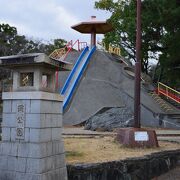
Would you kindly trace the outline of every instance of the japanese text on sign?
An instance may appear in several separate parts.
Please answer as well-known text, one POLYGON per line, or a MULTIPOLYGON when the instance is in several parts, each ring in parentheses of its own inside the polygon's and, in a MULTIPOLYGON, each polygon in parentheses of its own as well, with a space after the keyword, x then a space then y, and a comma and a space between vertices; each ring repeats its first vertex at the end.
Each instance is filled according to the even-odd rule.
POLYGON ((24 134, 25 118, 25 104, 17 104, 16 119, 16 139, 19 140, 24 140, 25 136, 24 134))

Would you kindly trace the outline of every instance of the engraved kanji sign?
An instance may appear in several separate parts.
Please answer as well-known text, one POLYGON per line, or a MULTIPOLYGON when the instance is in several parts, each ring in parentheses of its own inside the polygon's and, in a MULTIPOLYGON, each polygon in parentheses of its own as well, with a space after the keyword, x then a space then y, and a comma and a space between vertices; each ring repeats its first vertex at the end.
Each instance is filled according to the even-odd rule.
POLYGON ((24 128, 25 126, 25 104, 17 104, 16 119, 16 139, 19 140, 24 140, 25 136, 24 128))

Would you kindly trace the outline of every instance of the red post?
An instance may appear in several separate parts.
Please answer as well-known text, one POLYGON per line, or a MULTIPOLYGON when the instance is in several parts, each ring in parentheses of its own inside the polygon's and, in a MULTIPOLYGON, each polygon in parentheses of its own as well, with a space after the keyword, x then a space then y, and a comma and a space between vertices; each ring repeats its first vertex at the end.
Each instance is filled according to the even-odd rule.
POLYGON ((58 79, 59 81, 58 76, 59 73, 58 72, 58 69, 55 74, 56 78, 56 88, 58 91, 59 84, 58 79))
POLYGON ((137 20, 136 39, 136 55, 135 72, 135 85, 134 102, 134 116, 135 126, 136 128, 140 128, 141 127, 140 118, 141 111, 140 106, 140 99, 141 81, 141 61, 140 57, 141 45, 141 0, 137 0, 137 17, 136 22, 137 20))

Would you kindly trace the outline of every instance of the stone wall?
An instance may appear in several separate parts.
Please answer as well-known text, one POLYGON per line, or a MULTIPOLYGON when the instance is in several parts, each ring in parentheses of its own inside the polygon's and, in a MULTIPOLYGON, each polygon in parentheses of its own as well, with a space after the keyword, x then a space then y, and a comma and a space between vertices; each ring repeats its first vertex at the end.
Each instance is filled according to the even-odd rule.
POLYGON ((175 150, 173 151, 167 151, 158 153, 154 153, 140 158, 131 158, 124 160, 108 162, 105 163, 87 164, 69 165, 67 166, 68 170, 68 180, 149 180, 167 172, 171 169, 175 167, 179 164, 180 166, 180 150, 175 150))

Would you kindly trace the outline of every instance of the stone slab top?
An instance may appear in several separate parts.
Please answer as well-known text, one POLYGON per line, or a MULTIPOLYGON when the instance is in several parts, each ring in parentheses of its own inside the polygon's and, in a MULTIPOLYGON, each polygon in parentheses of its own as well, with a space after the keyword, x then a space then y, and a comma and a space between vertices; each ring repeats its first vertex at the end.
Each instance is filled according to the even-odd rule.
POLYGON ((58 101, 62 102, 64 98, 64 97, 59 94, 55 93, 44 92, 40 91, 32 91, 30 92, 3 92, 2 95, 2 99, 5 100, 27 100, 31 99, 34 100, 47 100, 58 101))
POLYGON ((30 53, 28 54, 24 54, 8 56, 0 57, 0 67, 6 67, 4 68, 14 69, 17 67, 30 66, 34 65, 45 66, 49 68, 60 70, 69 70, 69 65, 70 67, 71 63, 64 61, 60 61, 53 59, 49 58, 46 54, 42 53, 30 53))

